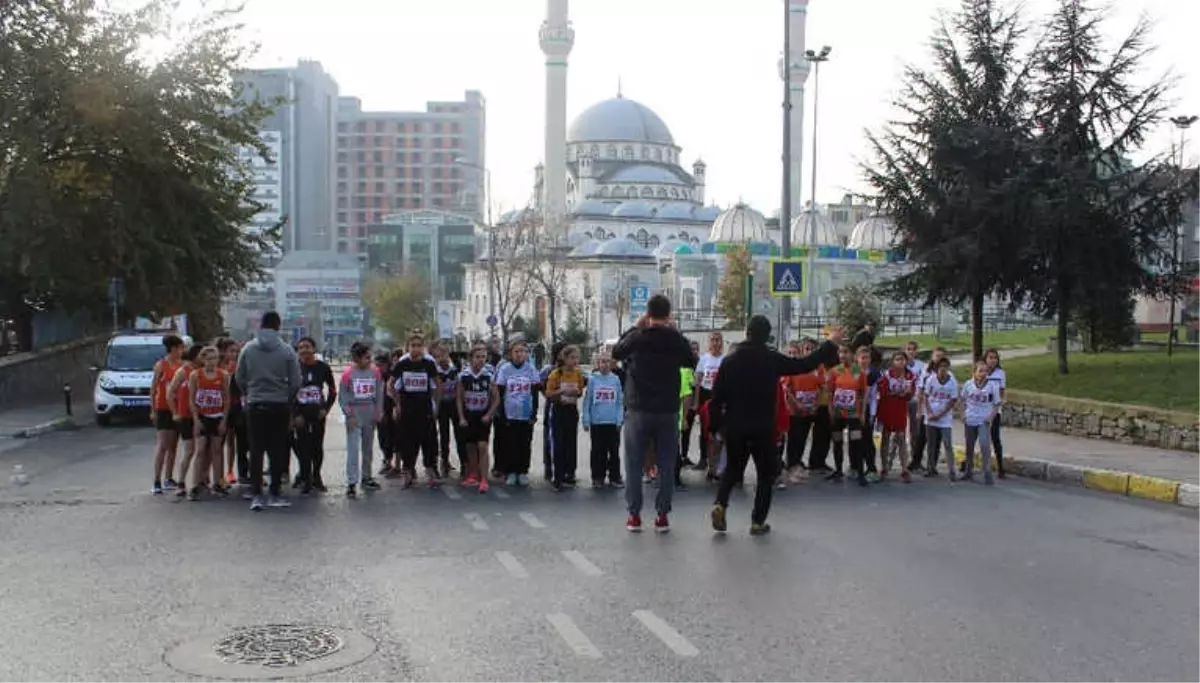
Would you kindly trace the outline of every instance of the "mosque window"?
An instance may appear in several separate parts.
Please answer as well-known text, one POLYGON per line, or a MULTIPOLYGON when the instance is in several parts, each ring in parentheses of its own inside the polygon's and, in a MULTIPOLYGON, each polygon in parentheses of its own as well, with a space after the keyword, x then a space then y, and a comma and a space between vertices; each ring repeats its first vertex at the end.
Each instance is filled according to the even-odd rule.
POLYGON ((661 152, 659 148, 653 148, 652 152, 652 156, 653 160, 657 161, 661 161, 661 152))
POLYGON ((641 190, 641 196, 645 198, 651 198, 654 196, 654 192, 652 188, 648 187, 643 187, 641 190))
POLYGON ((670 196, 673 198, 677 198, 679 197, 679 193, 677 189, 675 188, 671 188, 670 191, 670 196))
POLYGON ((659 187, 656 192, 657 196, 661 198, 667 197, 667 192, 666 188, 659 187))
POLYGON ((608 145, 606 149, 606 157, 613 158, 617 158, 617 149, 615 145, 608 145))
POLYGON ((634 152, 632 146, 627 146, 623 147, 622 154, 622 158, 626 160, 634 160, 634 152))
POLYGON ((650 243, 651 237, 645 229, 639 229, 634 239, 642 248, 650 248, 650 243))
POLYGON ((625 193, 622 187, 614 187, 612 191, 612 196, 616 198, 621 198, 625 197, 625 193))
POLYGON ((641 150, 641 158, 644 159, 649 159, 649 151, 647 147, 642 145, 641 150))
POLYGON ((597 196, 602 197, 607 197, 608 195, 608 189, 605 187, 600 187, 597 193, 597 196))
POLYGON ((594 157, 598 157, 600 153, 598 145, 593 144, 590 149, 590 156, 594 157))
POLYGON ((651 236, 648 242, 647 247, 651 249, 654 249, 660 246, 660 239, 656 236, 651 236))

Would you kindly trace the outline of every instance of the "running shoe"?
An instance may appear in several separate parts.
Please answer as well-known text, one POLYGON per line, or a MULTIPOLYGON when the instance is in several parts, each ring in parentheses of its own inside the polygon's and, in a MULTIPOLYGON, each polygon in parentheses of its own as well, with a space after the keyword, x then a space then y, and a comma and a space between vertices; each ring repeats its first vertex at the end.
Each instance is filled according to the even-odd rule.
POLYGON ((157 481, 153 483, 152 490, 152 495, 162 495, 164 490, 162 484, 157 481))
POLYGON ((237 477, 233 471, 230 471, 225 474, 225 479, 227 483, 231 485, 236 484, 238 480, 237 477))
POLYGON ((869 483, 879 483, 881 480, 880 476, 874 472, 868 472, 867 479, 869 483))
POLYGON ((623 479, 618 477, 609 481, 609 486, 616 489, 623 489, 625 486, 623 479))
POLYGON ((713 530, 720 533, 727 532, 726 512, 725 507, 718 503, 714 505, 710 513, 710 517, 713 530))
POLYGON ((906 470, 901 472, 900 478, 902 482, 907 483, 911 483, 912 479, 910 472, 906 470))
POLYGON ((250 506, 250 511, 262 511, 265 507, 266 503, 264 497, 260 495, 255 495, 252 499, 250 506))
POLYGON ((324 493, 328 490, 325 484, 320 479, 313 483, 313 488, 320 493, 324 493))
POLYGON ((288 508, 292 506, 292 504, 290 500, 280 495, 269 496, 267 504, 270 508, 288 508))
POLYGON ((515 473, 513 474, 509 474, 505 479, 505 484, 508 486, 514 487, 518 485, 518 477, 515 473))
POLYGON ((518 474, 517 477, 517 482, 519 486, 524 487, 529 487, 531 482, 529 476, 526 474, 518 474))
POLYGON ((412 487, 414 479, 413 473, 405 469, 400 475, 402 489, 408 489, 412 487))
POLYGON ((381 484, 374 478, 368 478, 362 481, 361 484, 364 489, 374 490, 378 490, 381 488, 381 484))
POLYGON ((642 531, 642 522, 640 515, 635 514, 628 516, 625 526, 628 531, 633 532, 638 532, 642 531))
POLYGON ((775 484, 775 488, 779 490, 787 490, 787 483, 785 478, 782 474, 777 477, 775 484))
POLYGON ((346 487, 345 494, 347 498, 356 498, 357 494, 355 485, 351 484, 346 487))
POLYGON ((844 477, 844 473, 840 470, 835 470, 830 474, 826 476, 826 481, 841 481, 844 477))
POLYGON ((871 482, 869 480, 865 475, 859 475, 856 477, 856 481, 860 487, 865 487, 869 486, 871 482))
POLYGON ((469 475, 466 479, 462 481, 461 486, 466 487, 474 487, 479 486, 480 482, 474 475, 469 475))
POLYGON ((655 519, 654 528, 657 533, 665 533, 670 531, 670 526, 667 513, 659 513, 655 519))
POLYGON ((771 529, 770 525, 767 523, 752 523, 750 530, 750 535, 755 536, 761 536, 770 533, 771 529))
POLYGON ((604 479, 592 479, 592 488, 597 489, 604 488, 605 484, 604 479))
MULTIPOLYGON (((928 478, 934 478, 939 476, 939 471, 935 468, 931 468, 924 470, 924 476, 928 478)), ((910 470, 914 472, 917 472, 917 470, 910 470)))
POLYGON ((995 482, 991 473, 989 472, 984 475, 984 484, 989 486, 994 485, 995 482))
POLYGON ((188 491, 185 485, 179 485, 176 490, 176 497, 182 498, 187 495, 188 491))
POLYGON ((163 488, 166 490, 172 490, 178 488, 178 483, 172 478, 168 478, 165 482, 163 488))
POLYGON ((489 489, 489 485, 486 479, 479 480, 478 489, 479 494, 486 494, 489 489))
POLYGON ((187 493, 187 500, 190 502, 198 502, 200 499, 200 487, 194 487, 189 491, 187 493))
POLYGON ((425 474, 427 486, 432 489, 440 487, 440 480, 436 468, 426 468, 425 474))

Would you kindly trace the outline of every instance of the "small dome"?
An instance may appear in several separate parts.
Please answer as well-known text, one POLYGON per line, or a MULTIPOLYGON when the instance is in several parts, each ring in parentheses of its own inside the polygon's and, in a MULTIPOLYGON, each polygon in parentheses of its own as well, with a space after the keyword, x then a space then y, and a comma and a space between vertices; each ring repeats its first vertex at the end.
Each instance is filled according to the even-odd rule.
POLYGON ((581 232, 573 232, 566 237, 566 244, 571 247, 577 247, 593 239, 585 233, 581 232))
POLYGON ((635 101, 618 96, 595 104, 579 114, 571 124, 567 137, 568 143, 595 142, 642 142, 667 145, 674 145, 673 137, 663 120, 649 108, 635 101))
POLYGON ((582 257, 595 255, 599 250, 603 243, 594 239, 588 239, 575 247, 569 254, 570 257, 582 257))
POLYGON ((756 210, 742 203, 740 203, 721 213, 713 223, 708 240, 714 243, 734 243, 765 242, 770 241, 768 239, 764 216, 756 210))
POLYGON ((673 253, 681 255, 690 254, 695 254, 695 249, 691 245, 687 244, 681 244, 675 248, 673 253))
POLYGON ((649 256, 650 253, 633 240, 628 238, 618 238, 604 242, 596 252, 598 256, 616 257, 639 256, 649 256))
POLYGON ((664 167, 645 164, 639 164, 619 169, 612 175, 604 179, 604 182, 655 183, 677 185, 685 184, 676 174, 664 167))
POLYGON ((658 218, 672 220, 693 220, 693 207, 687 204, 677 203, 668 203, 661 206, 657 215, 658 218))
POLYGON ((660 244, 658 247, 653 250, 653 255, 660 258, 678 253, 676 249, 682 246, 687 247, 686 243, 677 239, 668 239, 660 244))
POLYGON ((697 208, 692 211, 693 218, 698 221, 709 222, 715 221, 721 213, 721 210, 715 206, 705 206, 697 208))
POLYGON ((573 209, 573 213, 577 215, 609 215, 617 205, 617 203, 609 202, 593 199, 587 199, 579 204, 573 209))
POLYGON ((841 241, 833 224, 826 216, 818 211, 809 209, 802 211, 791 223, 791 244, 795 247, 822 246, 840 246, 841 241))
POLYGON ((895 248, 899 238, 896 226, 893 220, 887 216, 877 214, 868 217, 859 222, 853 229, 848 245, 849 249, 862 250, 890 250, 895 248))
POLYGON ((656 216, 656 211, 649 203, 641 201, 628 201, 618 205, 612 211, 610 215, 614 217, 639 218, 650 218, 656 216))

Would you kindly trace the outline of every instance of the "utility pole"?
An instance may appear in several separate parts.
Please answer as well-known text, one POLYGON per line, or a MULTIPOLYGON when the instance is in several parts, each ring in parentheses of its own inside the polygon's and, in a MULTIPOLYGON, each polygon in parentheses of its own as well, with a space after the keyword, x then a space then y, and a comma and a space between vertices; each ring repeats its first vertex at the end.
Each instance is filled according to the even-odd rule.
MULTIPOLYGON (((782 162, 783 166, 782 197, 780 219, 782 258, 787 259, 791 257, 791 163, 791 112, 792 108, 791 97, 792 74, 791 63, 791 4, 786 0, 782 3, 784 7, 783 74, 783 100, 782 105, 783 121, 782 162)), ((778 338, 785 341, 790 338, 791 306, 791 297, 784 297, 780 302, 778 329, 778 338)))
MULTIPOLYGON (((1168 329, 1167 354, 1170 358, 1173 354, 1174 342, 1177 331, 1175 318, 1176 312, 1177 294, 1175 290, 1179 277, 1178 261, 1179 255, 1179 242, 1181 226, 1174 226, 1172 233, 1171 282, 1168 329)), ((1183 173, 1185 160, 1184 151, 1188 128, 1199 119, 1196 115, 1186 116, 1181 115, 1169 119, 1180 131, 1179 156, 1179 172, 1183 173)))

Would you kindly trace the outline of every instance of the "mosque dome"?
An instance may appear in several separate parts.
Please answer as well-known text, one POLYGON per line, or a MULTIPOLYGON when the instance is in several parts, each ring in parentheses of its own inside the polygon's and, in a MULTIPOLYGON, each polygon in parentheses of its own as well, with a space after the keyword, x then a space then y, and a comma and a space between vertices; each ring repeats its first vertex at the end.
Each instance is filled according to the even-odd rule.
POLYGON ((578 115, 570 126, 567 137, 569 143, 617 141, 674 145, 673 137, 663 120, 649 108, 635 101, 619 96, 595 104, 578 115))
POLYGON ((668 257, 678 253, 691 253, 689 252, 680 252, 676 250, 681 247, 690 249, 686 242, 676 239, 667 239, 653 250, 653 255, 659 258, 668 257))
POLYGON ((641 201, 628 201, 620 204, 611 212, 611 216, 615 217, 634 218, 650 218, 655 216, 656 212, 654 208, 650 203, 641 201))
POLYGON ((797 247, 820 246, 841 246, 841 241, 833 224, 825 215, 812 209, 803 210, 791 223, 791 245, 797 247))
POLYGON ((594 239, 589 239, 576 246, 568 255, 572 257, 582 257, 595 255, 600 249, 603 244, 602 242, 594 239))
POLYGON ((695 220, 708 222, 715 221, 721 213, 721 210, 715 206, 706 206, 697 208, 692 212, 695 220))
POLYGON ((619 182, 628 183, 655 183, 675 185, 687 185, 676 174, 664 167, 645 164, 632 165, 619 169, 603 181, 607 183, 619 182))
POLYGON ((849 249, 862 250, 890 250, 895 248, 899 237, 895 223, 889 216, 877 214, 868 217, 857 223, 853 229, 848 245, 849 249))
POLYGON ((573 213, 577 215, 609 215, 614 209, 617 204, 594 199, 589 199, 580 203, 573 209, 573 213))
POLYGON ((626 238, 616 238, 603 243, 594 255, 610 257, 649 256, 650 252, 645 249, 632 239, 626 238))
POLYGON ((764 215, 741 202, 733 207, 722 212, 714 221, 709 236, 709 242, 716 243, 740 243, 755 242, 764 243, 769 241, 764 215))

